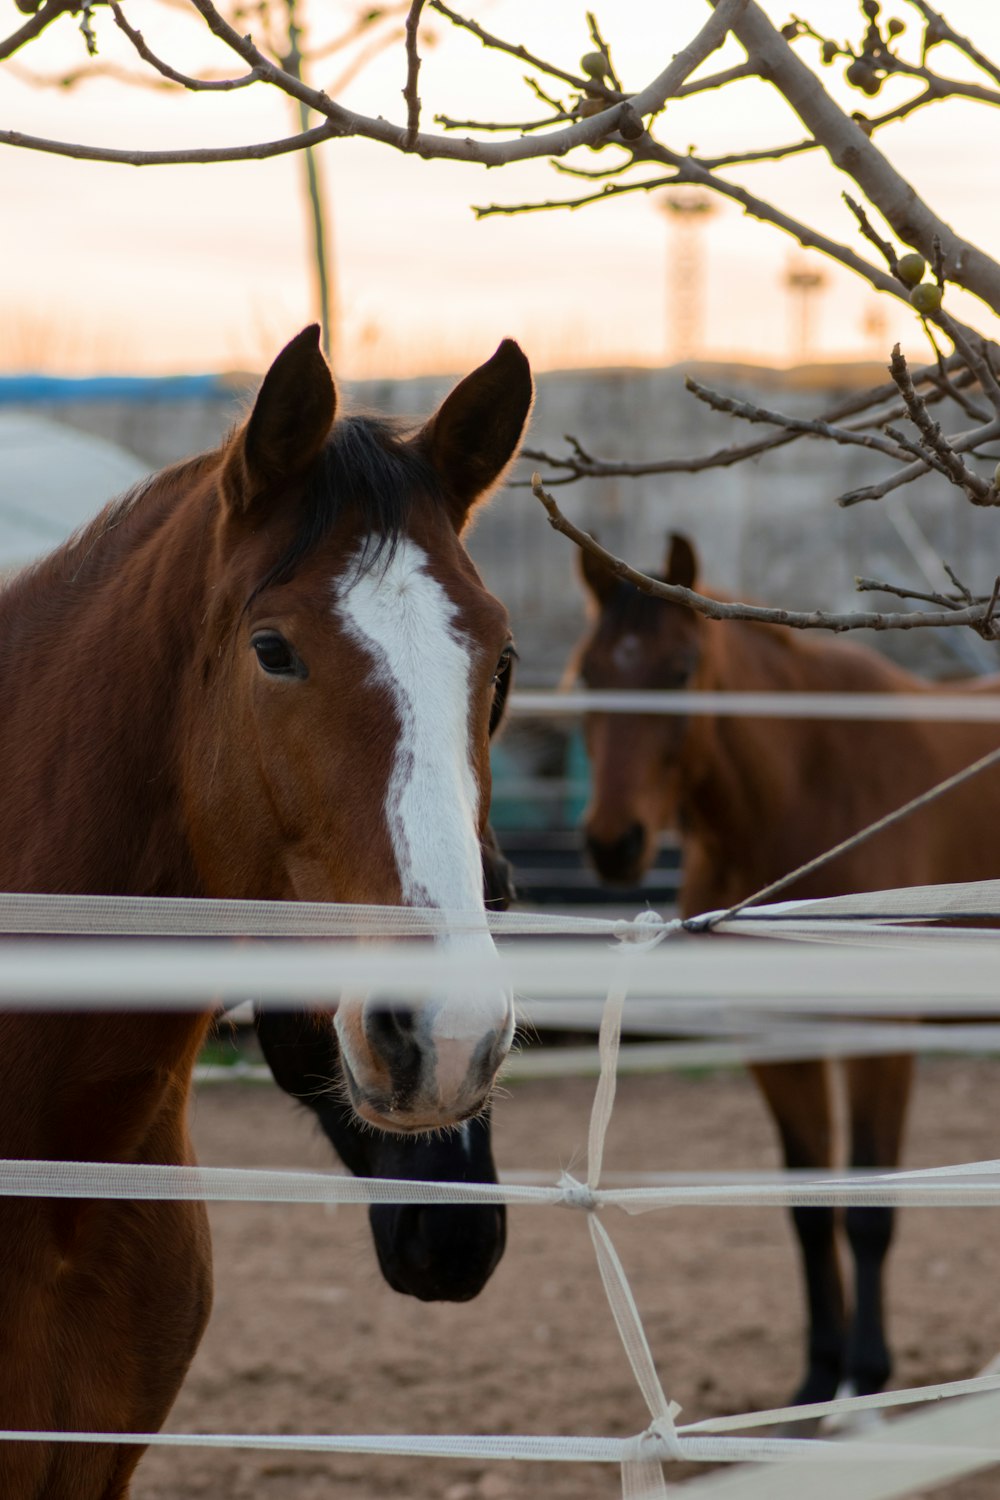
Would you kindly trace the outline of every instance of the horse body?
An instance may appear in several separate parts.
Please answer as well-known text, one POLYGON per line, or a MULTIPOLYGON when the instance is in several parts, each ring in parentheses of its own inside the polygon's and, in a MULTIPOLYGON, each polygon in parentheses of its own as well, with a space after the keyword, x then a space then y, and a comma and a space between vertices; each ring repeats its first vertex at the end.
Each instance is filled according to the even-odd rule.
MULTIPOLYGON (((421 431, 407 436, 374 419, 335 419, 335 391, 313 327, 291 342, 269 370, 248 421, 216 452, 155 476, 0 594, 3 787, 0 886, 19 891, 354 901, 483 909, 480 849, 489 802, 488 740, 496 693, 510 651, 507 617, 479 580, 458 536, 474 503, 497 483, 516 449, 532 400, 525 357, 510 343, 457 387, 421 431), (438 738, 431 733, 424 683, 432 680, 438 738)), ((0 1406, 5 1426, 33 1429, 155 1431, 167 1414, 208 1317, 212 1266, 202 1205, 4 1200, 0 1204, 0 1406)), ((186 1114, 192 1066, 210 1021, 211 995, 201 1012, 185 1016, 0 1017, 0 1155, 156 1163, 192 1161, 186 1114)), ((404 1132, 454 1123, 481 1109, 512 1035, 512 1001, 483 965, 469 992, 440 995, 419 1012, 344 996, 334 1016, 344 1080, 354 1108, 376 1127, 404 1132)), ((0 1491, 7 1500, 117 1500, 126 1494, 139 1449, 8 1444, 0 1447, 0 1491)), ((479 948, 491 953, 484 918, 479 948)))
MULTIPOLYGON (((679 828, 682 849, 681 915, 728 909, 995 748, 996 726, 912 721, 851 721, 593 714, 585 725, 594 786, 584 825, 589 854, 605 880, 633 884, 650 864, 660 831, 679 828)), ((901 693, 1000 692, 1000 676, 943 688, 911 675, 863 646, 800 635, 768 624, 707 620, 668 602, 639 594, 586 552, 582 558, 584 580, 597 608, 595 624, 579 652, 580 673, 589 688, 901 693)), ((850 1208, 844 1218, 856 1269, 854 1308, 846 1315, 831 1209, 802 1208, 792 1211, 803 1259, 809 1314, 807 1371, 795 1399, 805 1402, 829 1399, 842 1386, 865 1394, 882 1388, 891 1370, 883 1318, 882 1271, 892 1232, 891 1209, 850 1208)), ((810 898, 910 885, 988 878, 996 874, 995 814, 1000 808, 1000 771, 991 769, 786 888, 781 898, 810 898)), ((775 1118, 787 1166, 797 1168, 832 1166, 835 1144, 829 1067, 822 1061, 754 1066, 751 1070, 775 1118)), ((849 1060, 845 1063, 852 1167, 892 1167, 898 1162, 913 1065, 908 1056, 849 1060)), ((689 542, 672 538, 664 579, 693 588, 698 568, 689 542)))
MULTIPOLYGON (((992 725, 909 721, 757 720, 693 716, 678 761, 678 801, 685 809, 684 842, 692 845, 697 865, 684 889, 685 914, 694 914, 703 895, 735 903, 949 776, 993 748, 997 732, 992 725)), ((1000 779, 987 773, 982 781, 974 780, 788 888, 789 900, 896 886, 981 878, 996 859, 992 831, 980 814, 984 797, 1000 800, 1000 779)), ((699 667, 689 685, 703 690, 932 694, 936 687, 853 643, 798 638, 773 626, 706 620, 699 667)), ((1000 691, 999 677, 976 681, 976 691, 1000 691)))

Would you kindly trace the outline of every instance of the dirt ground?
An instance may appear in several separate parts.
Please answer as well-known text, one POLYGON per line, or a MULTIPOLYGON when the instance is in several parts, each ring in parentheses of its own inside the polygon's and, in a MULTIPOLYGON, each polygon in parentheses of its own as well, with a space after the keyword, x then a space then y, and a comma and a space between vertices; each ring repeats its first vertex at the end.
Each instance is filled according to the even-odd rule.
MULTIPOLYGON (((216 1268, 214 1317, 169 1424, 173 1430, 317 1432, 629 1434, 643 1429, 647 1416, 610 1318, 583 1216, 565 1209, 512 1209, 507 1254, 482 1296, 466 1305, 423 1305, 392 1292, 380 1278, 363 1207, 213 1205, 216 1268)), ((627 1269, 665 1388, 688 1419, 781 1404, 799 1375, 802 1311, 790 1229, 780 1209, 683 1208, 630 1219, 614 1211, 605 1220, 627 1269)), ((621 1494, 614 1467, 156 1450, 142 1460, 134 1500, 197 1500, 516 1500, 596 1500, 621 1494)), ((996 1279, 997 1211, 910 1209, 903 1214, 892 1264, 890 1314, 899 1386, 974 1375, 1000 1348, 996 1279)), ((608 1170, 764 1168, 779 1165, 768 1119, 749 1079, 727 1070, 700 1079, 672 1075, 622 1080, 605 1159, 608 1170)), ((329 1150, 305 1114, 268 1085, 205 1085, 195 1101, 195 1137, 204 1164, 326 1168, 329 1150)), ((906 1162, 914 1167, 1000 1155, 996 1107, 1000 1062, 959 1060, 921 1065, 906 1162)), ((495 1112, 496 1154, 502 1168, 561 1169, 583 1162, 592 1080, 515 1084, 495 1112)), ((995 1471, 933 1492, 950 1500, 995 1500, 995 1471)))

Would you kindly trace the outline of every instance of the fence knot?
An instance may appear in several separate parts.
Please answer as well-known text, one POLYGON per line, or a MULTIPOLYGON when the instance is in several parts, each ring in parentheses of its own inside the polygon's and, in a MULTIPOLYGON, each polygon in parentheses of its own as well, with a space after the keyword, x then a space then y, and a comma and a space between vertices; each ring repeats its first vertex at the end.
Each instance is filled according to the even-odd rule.
POLYGON ((656 946, 667 936, 682 929, 683 925, 679 918, 666 920, 650 908, 637 914, 634 919, 622 919, 614 923, 613 929, 614 935, 618 940, 642 951, 650 950, 656 946))
POLYGON ((585 1210, 589 1212, 595 1210, 600 1206, 598 1197, 591 1188, 574 1177, 568 1171, 563 1171, 560 1177, 558 1185, 561 1191, 561 1200, 564 1205, 585 1210))
POLYGON ((680 1459, 684 1456, 681 1442, 676 1430, 674 1419, 682 1408, 675 1402, 670 1402, 666 1413, 660 1417, 654 1418, 646 1429, 632 1440, 633 1453, 629 1456, 634 1461, 661 1462, 680 1459))
POLYGON ((681 929, 688 933, 699 934, 711 932, 715 925, 728 914, 723 909, 695 915, 680 921, 681 929))

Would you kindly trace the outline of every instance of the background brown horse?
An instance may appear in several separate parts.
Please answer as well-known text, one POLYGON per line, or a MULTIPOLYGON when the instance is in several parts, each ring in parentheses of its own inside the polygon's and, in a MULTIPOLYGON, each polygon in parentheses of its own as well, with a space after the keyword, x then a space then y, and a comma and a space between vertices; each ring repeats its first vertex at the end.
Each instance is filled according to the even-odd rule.
MULTIPOLYGON (((600 875, 610 883, 635 884, 652 861, 659 832, 678 828, 682 847, 682 915, 732 906, 984 754, 997 743, 994 725, 615 714, 594 712, 586 716, 585 733, 594 781, 584 824, 587 849, 600 875)), ((622 583, 596 556, 583 550, 580 566, 596 617, 576 657, 580 675, 590 689, 928 693, 948 690, 913 676, 863 646, 754 623, 712 621, 622 583)), ((809 1316, 806 1374, 795 1399, 801 1403, 829 1399, 844 1385, 861 1394, 881 1390, 891 1371, 883 1318, 882 1270, 892 1231, 892 1209, 853 1207, 844 1216, 855 1267, 855 1305, 847 1318, 831 1208, 795 1208, 793 1216, 803 1257, 809 1316)), ((1000 770, 990 770, 782 892, 782 899, 817 897, 900 886, 996 877, 1000 863, 996 834, 1000 802, 1000 770)), ((775 1119, 788 1168, 824 1167, 833 1164, 834 1142, 830 1070, 823 1060, 751 1068, 775 1119)), ((846 1061, 851 1167, 892 1167, 898 1162, 911 1076, 911 1058, 881 1057, 846 1061)), ((669 544, 663 581, 695 587, 698 569, 692 544, 675 534, 669 544)), ((999 691, 1000 677, 954 685, 965 691, 999 691)))
MULTIPOLYGON (((220 449, 155 476, 0 594, 3 783, 0 883, 6 890, 386 902, 483 912, 481 840, 489 806, 489 728, 512 649, 505 611, 485 590, 459 538, 474 503, 497 484, 517 448, 533 397, 525 356, 510 342, 456 388, 426 425, 409 435, 376 418, 335 418, 336 393, 313 326, 290 343, 268 372, 249 418, 220 449)), ((211 1304, 210 1250, 201 1204, 3 1200, 0 1209, 0 1408, 10 1428, 154 1431, 163 1421, 197 1345, 211 1304)), ((192 1066, 210 1020, 210 995, 202 1015, 5 1016, 0 1023, 0 1156, 180 1164, 191 1160, 186 1111, 192 1066)), ((491 976, 486 922, 472 942, 482 980, 413 1012, 342 1000, 335 1019, 344 1082, 354 1107, 372 1123, 403 1131, 457 1122, 481 1109, 511 1038, 512 1001, 491 976)), ((0 1493, 8 1500, 114 1500, 127 1494, 136 1449, 11 1444, 0 1450, 0 1493)))

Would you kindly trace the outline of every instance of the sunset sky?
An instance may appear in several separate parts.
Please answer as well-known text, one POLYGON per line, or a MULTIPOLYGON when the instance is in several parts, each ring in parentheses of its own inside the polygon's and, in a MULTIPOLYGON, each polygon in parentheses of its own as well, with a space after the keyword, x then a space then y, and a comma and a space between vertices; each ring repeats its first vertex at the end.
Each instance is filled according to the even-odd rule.
MULTIPOLYGON (((466 164, 427 163, 370 143, 348 140, 325 145, 320 160, 330 201, 339 322, 336 366, 347 377, 466 369, 508 334, 521 340, 537 368, 662 363, 672 354, 667 288, 670 225, 646 194, 577 211, 475 221, 469 205, 562 195, 573 183, 542 162, 488 172, 466 164)), ((143 168, 76 162, 0 146, 5 256, 0 295, 0 368, 72 373, 258 369, 312 314, 306 225, 297 156, 226 165, 143 168)), ((0 120, 30 134, 119 146, 207 145, 261 140, 292 133, 290 101, 265 86, 222 96, 151 92, 96 78, 70 91, 32 86, 0 64, 0 120)), ((705 355, 784 364, 796 355, 791 313, 781 283, 796 246, 723 204, 705 231, 705 355)), ((1000 110, 951 101, 883 131, 878 142, 943 217, 992 254, 1000 248, 1000 110)), ((427 13, 436 44, 426 48, 420 83, 425 129, 436 115, 515 120, 537 119, 540 107, 521 81, 526 68, 427 13)), ((798 140, 803 130, 774 91, 759 83, 743 83, 670 107, 657 133, 674 148, 712 154, 798 140)), ((921 348, 916 319, 831 265, 816 312, 812 353, 817 359, 879 354, 898 336, 921 348), (875 342, 867 325, 873 309, 884 309, 887 326, 875 342)), ((704 0, 621 0, 599 11, 626 87, 641 88, 696 31, 709 11, 704 0)), ((740 170, 745 185, 863 251, 840 193, 848 183, 815 155, 740 170)), ((591 45, 577 0, 480 0, 469 9, 489 29, 573 70, 591 45)), ((185 70, 239 71, 233 58, 176 8, 148 0, 127 10, 152 47, 185 70)), ((338 97, 353 108, 403 121, 405 61, 399 42, 380 56, 338 97)), ((87 62, 74 18, 67 17, 17 57, 20 66, 51 74, 87 62)), ((780 23, 794 10, 836 37, 859 37, 855 0, 766 0, 765 8, 780 23)), ((995 58, 1000 57, 1000 7, 981 0, 946 0, 947 18, 995 58)), ((132 62, 106 11, 94 10, 102 61, 132 62)), ((325 37, 357 11, 352 3, 312 0, 325 37)), ((336 57, 315 68, 313 82, 330 87, 343 65, 336 57)), ((977 304, 949 304, 996 335, 996 325, 977 304)), ((931 55, 952 75, 973 76, 947 48, 931 55)), ((918 31, 913 6, 890 0, 884 9, 918 31)), ((10 0, 0 0, 4 35, 24 20, 10 0)), ((900 101, 908 86, 895 83, 872 103, 878 110, 900 101)), ((853 109, 861 102, 828 69, 822 73, 853 109)), ((740 59, 732 44, 709 61, 706 72, 740 59)))

